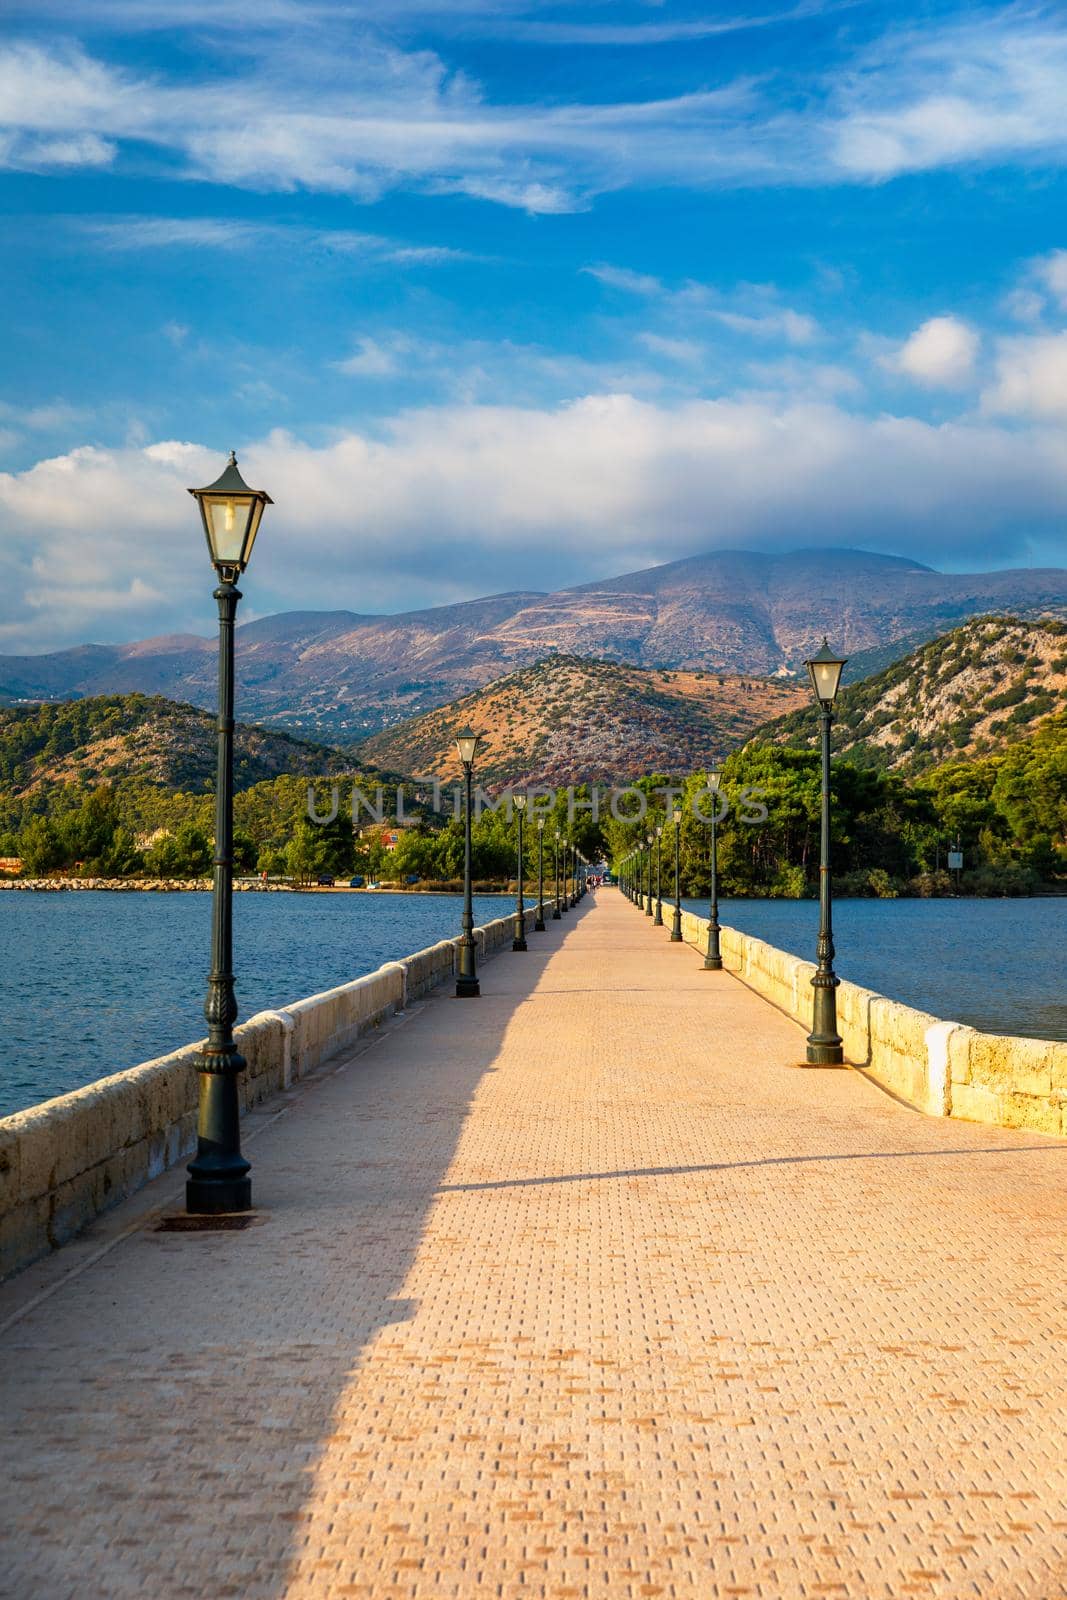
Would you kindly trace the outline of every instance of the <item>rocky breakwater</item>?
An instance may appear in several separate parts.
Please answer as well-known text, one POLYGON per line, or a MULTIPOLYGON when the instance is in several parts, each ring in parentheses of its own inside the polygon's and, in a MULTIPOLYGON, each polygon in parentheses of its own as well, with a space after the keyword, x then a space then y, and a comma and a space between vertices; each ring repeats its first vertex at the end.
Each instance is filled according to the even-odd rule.
MULTIPOLYGON (((46 892, 90 890, 121 892, 169 892, 210 891, 212 887, 211 879, 145 878, 117 878, 74 876, 59 877, 0 879, 0 890, 46 892)), ((293 885, 248 880, 235 882, 234 892, 291 892, 293 885)))

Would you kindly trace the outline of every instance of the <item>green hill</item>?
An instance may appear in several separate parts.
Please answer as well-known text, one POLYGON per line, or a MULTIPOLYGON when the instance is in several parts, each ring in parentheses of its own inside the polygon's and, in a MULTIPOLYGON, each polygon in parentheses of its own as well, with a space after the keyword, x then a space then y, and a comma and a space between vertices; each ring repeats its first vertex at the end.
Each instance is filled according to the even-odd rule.
POLYGON ((719 757, 773 713, 796 704, 807 692, 794 678, 786 681, 696 670, 649 669, 560 654, 513 672, 455 701, 372 736, 357 747, 361 754, 408 771, 453 778, 459 775, 454 740, 456 730, 467 722, 483 735, 477 772, 482 783, 623 782, 651 771, 683 773, 719 757))
MULTIPOLYGON (((40 870, 92 862, 100 872, 131 871, 142 857, 163 836, 194 840, 184 857, 194 865, 204 855, 200 842, 212 835, 217 737, 214 718, 204 711, 160 697, 135 694, 0 709, 0 855, 21 856, 40 870)), ((243 864, 253 866, 263 848, 285 849, 306 813, 308 784, 315 779, 323 810, 335 779, 347 810, 353 782, 370 794, 380 782, 388 789, 401 780, 347 752, 238 722, 234 735, 235 827, 241 837, 243 864)))
MULTIPOLYGON (((920 647, 885 669, 842 689, 835 712, 834 751, 854 763, 915 776, 949 761, 989 756, 1009 748, 1067 708, 1067 624, 1053 619, 1030 621, 1007 617, 977 618, 920 647)), ((817 742, 817 715, 812 704, 765 725, 757 737, 801 747, 817 742)))

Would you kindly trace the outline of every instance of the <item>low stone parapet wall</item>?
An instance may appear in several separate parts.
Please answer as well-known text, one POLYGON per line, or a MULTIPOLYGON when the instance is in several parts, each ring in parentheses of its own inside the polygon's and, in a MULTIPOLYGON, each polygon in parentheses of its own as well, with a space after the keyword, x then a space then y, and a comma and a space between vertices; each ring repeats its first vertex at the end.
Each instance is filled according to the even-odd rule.
MULTIPOLYGON (((1067 1043, 987 1034, 961 1023, 940 1019, 844 980, 837 989, 837 1016, 846 1059, 894 1096, 927 1113, 1067 1136, 1067 1043)), ((735 929, 724 926, 719 943, 725 967, 807 1030, 812 1022, 812 980, 816 966, 735 929)), ((707 948, 708 920, 683 910, 682 939, 702 952, 707 948)))
MULTIPOLYGON (((0 1120, 0 1277, 7 1276, 71 1238, 96 1216, 195 1152, 198 1094, 197 1043, 0 1120)), ((243 1113, 314 1070, 454 974, 459 939, 448 939, 326 992, 254 1016, 234 1031, 247 1067, 237 1080, 243 1113)), ((480 960, 511 944, 514 928, 514 913, 474 930, 480 960)), ((526 928, 532 930, 537 908, 526 908, 526 928)))

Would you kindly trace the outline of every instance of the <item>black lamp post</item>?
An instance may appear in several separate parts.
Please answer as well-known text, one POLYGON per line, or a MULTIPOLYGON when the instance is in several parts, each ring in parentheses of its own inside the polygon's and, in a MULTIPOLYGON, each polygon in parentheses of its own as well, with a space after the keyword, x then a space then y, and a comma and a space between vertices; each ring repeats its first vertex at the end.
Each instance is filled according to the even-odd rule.
POLYGON ((234 642, 235 616, 240 594, 235 582, 248 563, 265 506, 274 502, 264 491, 251 489, 243 480, 232 451, 226 469, 216 481, 205 488, 188 490, 198 501, 211 558, 219 580, 214 593, 219 617, 219 664, 216 802, 211 951, 211 965, 204 1011, 209 1033, 199 1059, 198 1153, 188 1167, 186 1202, 188 1212, 202 1214, 247 1211, 251 1206, 250 1163, 241 1156, 237 1078, 246 1065, 232 1037, 238 1009, 235 997, 232 952, 234 642))
POLYGON ((528 947, 525 932, 523 834, 523 826, 526 801, 525 795, 517 795, 514 800, 517 816, 517 889, 512 948, 515 952, 526 951, 528 947))
POLYGON ((680 892, 680 830, 683 813, 679 807, 674 808, 672 818, 674 829, 674 905, 671 934, 671 942, 682 942, 680 892))
POLYGON ((560 847, 561 835, 557 828, 554 835, 555 900, 552 916, 553 920, 561 920, 561 894, 560 871, 560 847))
POLYGON ((835 1065, 843 1062, 843 1043, 837 1030, 836 1007, 836 988, 839 982, 832 967, 835 951, 832 934, 830 847, 830 740, 833 709, 846 659, 834 654, 825 637, 820 651, 806 663, 820 714, 821 750, 820 918, 817 951, 817 969, 813 979, 813 1029, 807 1040, 807 1062, 816 1065, 835 1065))
POLYGON ((707 774, 707 786, 712 796, 710 889, 708 946, 704 964, 704 970, 721 970, 723 966, 720 944, 720 926, 718 918, 717 822, 717 815, 720 790, 721 772, 717 769, 710 769, 707 774))
POLYGON ((654 918, 653 893, 653 880, 654 836, 651 832, 646 836, 647 852, 647 903, 645 908, 646 914, 649 918, 654 918))
POLYGON ((472 862, 471 838, 473 769, 480 736, 467 727, 456 736, 456 744, 464 774, 465 801, 464 818, 464 897, 455 994, 457 998, 471 998, 480 996, 480 986, 476 971, 476 953, 473 932, 472 862))
POLYGON ((662 840, 663 826, 658 824, 655 830, 656 840, 656 907, 654 921, 654 926, 663 926, 662 901, 662 840))
POLYGON ((537 912, 534 925, 534 931, 545 931, 543 890, 544 886, 543 861, 543 838, 545 822, 544 816, 540 816, 537 820, 538 846, 538 897, 537 912))

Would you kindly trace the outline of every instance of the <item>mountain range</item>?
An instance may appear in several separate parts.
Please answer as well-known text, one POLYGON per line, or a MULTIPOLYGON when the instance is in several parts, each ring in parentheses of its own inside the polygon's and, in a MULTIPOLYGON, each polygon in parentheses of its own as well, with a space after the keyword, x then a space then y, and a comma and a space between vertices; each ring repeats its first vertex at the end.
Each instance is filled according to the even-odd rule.
MULTIPOLYGON (((387 617, 341 611, 284 613, 248 622, 238 629, 239 712, 244 719, 335 741, 357 739, 455 699, 500 677, 556 653, 649 668, 789 676, 826 634, 853 658, 849 675, 855 678, 977 614, 997 612, 1024 616, 1067 614, 1067 572, 1057 568, 946 575, 913 561, 855 550, 812 549, 783 554, 719 551, 548 594, 516 592, 387 617)), ((42 655, 0 656, 0 703, 66 699, 103 694, 147 693, 211 708, 217 691, 215 637, 169 635, 116 646, 90 644, 42 655)))

